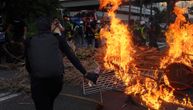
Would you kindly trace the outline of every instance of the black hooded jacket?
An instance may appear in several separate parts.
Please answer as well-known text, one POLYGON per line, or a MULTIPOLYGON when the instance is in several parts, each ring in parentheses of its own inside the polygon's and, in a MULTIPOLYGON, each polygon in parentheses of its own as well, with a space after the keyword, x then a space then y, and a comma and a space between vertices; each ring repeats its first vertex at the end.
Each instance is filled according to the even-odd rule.
POLYGON ((48 19, 46 18, 39 18, 36 23, 37 23, 38 34, 36 36, 26 39, 25 43, 26 49, 25 48, 26 62, 26 67, 30 75, 31 76, 41 78, 46 78, 56 76, 58 76, 64 73, 64 69, 63 58, 62 52, 65 53, 65 54, 71 62, 82 74, 86 74, 86 70, 84 68, 81 64, 79 60, 72 51, 72 50, 67 43, 64 37, 53 35, 54 34, 50 32, 50 23, 48 19))

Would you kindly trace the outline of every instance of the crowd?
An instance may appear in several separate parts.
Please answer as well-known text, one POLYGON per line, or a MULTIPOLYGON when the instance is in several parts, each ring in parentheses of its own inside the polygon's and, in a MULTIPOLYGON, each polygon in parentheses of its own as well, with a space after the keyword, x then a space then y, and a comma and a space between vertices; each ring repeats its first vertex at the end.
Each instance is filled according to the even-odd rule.
MULTIPOLYGON (((105 25, 109 25, 109 18, 105 16, 105 17, 100 18, 96 16, 95 12, 90 12, 88 13, 78 14, 72 17, 65 15, 64 16, 59 18, 55 17, 51 19, 51 32, 60 36, 62 36, 66 38, 68 45, 73 49, 71 50, 75 51, 79 48, 85 47, 86 48, 99 48, 102 44, 103 46, 103 40, 99 37, 100 29, 105 25)), ((159 50, 158 42, 159 38, 164 39, 164 35, 163 30, 158 23, 152 21, 154 21, 151 17, 149 21, 150 22, 140 21, 130 21, 129 23, 129 27, 133 34, 133 41, 135 45, 142 46, 147 46, 156 48, 159 50)), ((6 42, 16 43, 18 42, 22 45, 23 42, 26 37, 31 37, 26 35, 29 33, 28 26, 25 22, 23 18, 19 16, 17 16, 10 20, 9 24, 5 26, 4 31, 6 33, 5 37, 1 37, 1 41, 6 42)), ((23 53, 18 50, 17 51, 12 53, 19 53, 17 54, 23 53)), ((8 61, 12 62, 10 58, 8 61)))
POLYGON ((65 36, 66 40, 67 38, 68 43, 72 48, 75 47, 94 47, 98 48, 100 44, 99 35, 100 28, 101 24, 100 20, 97 19, 94 14, 91 14, 80 17, 72 17, 64 16, 62 20, 58 20, 57 18, 57 22, 59 25, 57 24, 55 26, 57 25, 58 29, 52 31, 55 33, 57 33, 62 36, 65 36))
POLYGON ((150 22, 140 21, 131 21, 129 26, 130 26, 133 31, 133 41, 135 45, 142 46, 147 46, 157 48, 159 51, 158 42, 160 39, 162 39, 160 40, 164 39, 164 28, 160 28, 162 27, 157 23, 153 22, 151 22, 151 18, 150 17, 150 22))
MULTIPOLYGON (((87 47, 93 47, 97 48, 101 46, 101 42, 99 34, 102 27, 109 24, 109 22, 108 18, 104 17, 98 19, 95 13, 85 13, 80 15, 76 15, 72 17, 68 16, 63 16, 63 18, 59 18, 55 17, 52 19, 51 30, 54 34, 59 34, 59 36, 64 36, 66 39, 71 48, 72 48, 75 52, 76 48, 87 47)), ((153 20, 150 18, 149 22, 141 21, 130 21, 130 22, 129 26, 132 31, 133 35, 133 41, 135 45, 146 45, 152 47, 158 48, 157 41, 160 36, 164 39, 164 36, 162 32, 161 33, 162 30, 158 23, 152 22, 153 20)), ((25 39, 27 31, 27 26, 24 21, 21 17, 15 17, 10 23, 7 27, 5 31, 8 33, 12 33, 8 35, 11 42, 20 42, 24 39, 25 39)))

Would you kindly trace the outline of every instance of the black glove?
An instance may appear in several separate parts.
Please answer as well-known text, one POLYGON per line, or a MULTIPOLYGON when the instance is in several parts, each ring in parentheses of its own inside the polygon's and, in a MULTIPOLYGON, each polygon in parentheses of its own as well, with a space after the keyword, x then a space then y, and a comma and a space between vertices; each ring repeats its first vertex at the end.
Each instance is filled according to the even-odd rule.
POLYGON ((95 85, 99 76, 97 73, 93 72, 89 72, 84 75, 87 79, 91 81, 92 81, 95 85))

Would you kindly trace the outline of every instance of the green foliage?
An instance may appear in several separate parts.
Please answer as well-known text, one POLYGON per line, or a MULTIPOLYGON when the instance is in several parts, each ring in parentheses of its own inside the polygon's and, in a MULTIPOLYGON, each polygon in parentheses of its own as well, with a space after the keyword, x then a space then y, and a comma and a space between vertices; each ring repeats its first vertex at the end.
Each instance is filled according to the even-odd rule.
POLYGON ((35 22, 29 21, 27 30, 27 34, 26 37, 30 37, 34 36, 37 32, 36 25, 35 27, 35 22))
POLYGON ((0 0, 0 14, 3 14, 4 18, 6 18, 5 24, 9 24, 12 19, 12 18, 17 17, 21 17, 25 19, 28 29, 27 27, 28 34, 27 32, 27 37, 32 36, 37 32, 35 25, 35 19, 40 16, 47 16, 51 17, 56 16, 57 12, 57 10, 56 10, 59 6, 59 0, 0 0))
POLYGON ((60 5, 59 4, 58 0, 36 0, 36 4, 34 1, 32 9, 34 14, 35 12, 36 17, 38 15, 49 15, 50 16, 56 12, 56 8, 60 5))
POLYGON ((59 5, 59 1, 57 0, 4 0, 5 5, 6 4, 4 8, 2 9, 5 11, 3 11, 5 15, 9 18, 16 16, 21 16, 27 18, 27 19, 32 18, 37 18, 35 17, 45 15, 50 16, 57 11, 56 10, 56 9, 59 5))

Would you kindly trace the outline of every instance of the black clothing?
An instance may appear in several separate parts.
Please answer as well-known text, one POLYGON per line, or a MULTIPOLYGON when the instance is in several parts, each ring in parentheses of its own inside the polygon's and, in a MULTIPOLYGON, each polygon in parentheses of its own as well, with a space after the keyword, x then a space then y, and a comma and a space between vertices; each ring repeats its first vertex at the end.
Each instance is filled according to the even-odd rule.
POLYGON ((31 81, 31 86, 32 98, 35 104, 36 108, 36 110, 53 110, 53 106, 55 98, 57 97, 62 88, 63 82, 62 80, 63 78, 64 69, 62 53, 61 52, 65 53, 68 58, 73 64, 82 74, 86 74, 87 72, 86 71, 68 45, 65 38, 60 36, 55 35, 49 31, 50 29, 49 23, 48 19, 44 18, 39 18, 37 22, 38 34, 35 36, 31 38, 26 39, 25 44, 26 68, 30 75, 31 81))
POLYGON ((12 26, 11 30, 13 33, 13 38, 12 39, 17 42, 22 42, 23 40, 24 33, 25 29, 24 29, 26 26, 25 22, 21 19, 18 18, 14 19, 11 23, 12 26))
POLYGON ((39 17, 36 21, 36 26, 39 33, 50 32, 51 26, 51 20, 49 18, 45 17, 39 17))
POLYGON ((51 33, 47 32, 49 33, 42 33, 37 36, 31 38, 28 42, 27 54, 30 66, 28 66, 29 71, 30 75, 34 77, 43 78, 55 76, 59 76, 59 75, 63 74, 64 70, 63 63, 63 58, 61 52, 58 47, 59 47, 58 41, 55 36, 51 33))
POLYGON ((38 77, 49 77, 61 75, 64 71, 63 63, 62 54, 61 52, 65 53, 68 58, 77 69, 83 74, 84 74, 87 72, 81 64, 79 60, 73 52, 72 50, 67 43, 65 37, 54 35, 50 31, 49 32, 51 23, 50 20, 48 18, 43 17, 38 19, 36 24, 38 29, 39 34, 31 38, 28 38, 25 43, 26 49, 26 67, 29 72, 31 76, 38 77))
POLYGON ((47 77, 54 76, 55 73, 52 72, 58 72, 59 76, 62 72, 63 73, 64 68, 63 67, 62 53, 60 53, 59 49, 64 53, 71 62, 82 74, 86 74, 86 70, 85 69, 81 64, 79 60, 76 56, 72 51, 72 50, 67 43, 66 39, 63 37, 59 36, 55 36, 51 33, 41 33, 43 34, 26 40, 26 67, 30 74, 30 75, 40 77, 47 77))
POLYGON ((152 47, 159 48, 157 42, 157 32, 155 28, 152 29, 152 27, 149 32, 149 46, 152 47))
POLYGON ((31 77, 31 85, 32 99, 33 99, 36 106, 36 110, 53 110, 54 105, 54 101, 55 99, 58 95, 62 89, 63 81, 63 75, 59 76, 50 78, 46 78, 42 79, 43 78, 37 78, 31 77))
POLYGON ((85 25, 85 31, 86 37, 85 38, 87 42, 88 45, 92 45, 94 40, 94 35, 95 23, 93 22, 87 22, 85 25))
POLYGON ((65 38, 66 37, 56 36, 59 41, 59 45, 60 49, 64 54, 65 52, 65 54, 67 57, 71 62, 82 74, 86 74, 87 72, 80 62, 79 60, 76 56, 72 50, 69 46, 65 38))

